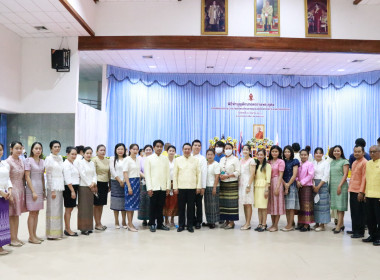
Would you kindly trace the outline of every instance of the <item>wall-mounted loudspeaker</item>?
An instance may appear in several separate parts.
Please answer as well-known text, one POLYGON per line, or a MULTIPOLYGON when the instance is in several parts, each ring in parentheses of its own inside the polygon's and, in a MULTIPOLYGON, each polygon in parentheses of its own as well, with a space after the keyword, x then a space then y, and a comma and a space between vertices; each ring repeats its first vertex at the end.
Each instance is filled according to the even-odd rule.
POLYGON ((70 72, 70 50, 68 49, 61 49, 59 50, 51 49, 51 57, 52 67, 54 70, 55 68, 57 72, 70 72))

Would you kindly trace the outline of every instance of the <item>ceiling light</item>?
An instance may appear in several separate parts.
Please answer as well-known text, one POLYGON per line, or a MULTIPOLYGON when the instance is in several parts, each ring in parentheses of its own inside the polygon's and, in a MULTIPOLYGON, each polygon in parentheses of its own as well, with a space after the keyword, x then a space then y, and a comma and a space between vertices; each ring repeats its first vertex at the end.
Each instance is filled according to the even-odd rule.
POLYGON ((281 69, 283 70, 290 70, 290 68, 285 67, 283 68, 281 69))
POLYGON ((149 68, 154 69, 158 67, 154 65, 150 65, 149 68))
POLYGON ((246 66, 245 69, 247 70, 251 70, 253 68, 250 66, 246 66))
POLYGON ((49 30, 44 26, 34 26, 35 29, 39 31, 44 31, 49 30))
POLYGON ((213 66, 208 66, 205 68, 209 69, 213 69, 215 67, 213 66))
POLYGON ((365 61, 363 60, 357 59, 350 62, 354 63, 360 63, 365 61))
POLYGON ((153 57, 153 55, 145 55, 147 56, 142 56, 143 59, 152 59, 153 57))
POLYGON ((346 70, 344 69, 339 69, 336 71, 340 72, 344 72, 346 70))
POLYGON ((260 61, 262 57, 249 57, 248 61, 249 60, 251 60, 260 61))

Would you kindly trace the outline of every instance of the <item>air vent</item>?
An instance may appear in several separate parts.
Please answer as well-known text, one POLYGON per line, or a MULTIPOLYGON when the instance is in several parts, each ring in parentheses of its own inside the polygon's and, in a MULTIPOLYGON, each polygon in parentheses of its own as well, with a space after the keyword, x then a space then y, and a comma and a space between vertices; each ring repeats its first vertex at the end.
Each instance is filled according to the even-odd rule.
POLYGON ((260 61, 262 57, 249 57, 248 61, 249 60, 252 61, 250 60, 256 61, 260 61))
POLYGON ((48 29, 44 26, 34 26, 35 29, 39 31, 47 31, 48 29))
POLYGON ((143 59, 153 59, 153 55, 148 55, 146 56, 142 56, 143 59))
POLYGON ((207 69, 214 69, 214 66, 207 66, 207 69))
POLYGON ((285 67, 283 68, 281 69, 283 70, 290 70, 290 68, 285 67))

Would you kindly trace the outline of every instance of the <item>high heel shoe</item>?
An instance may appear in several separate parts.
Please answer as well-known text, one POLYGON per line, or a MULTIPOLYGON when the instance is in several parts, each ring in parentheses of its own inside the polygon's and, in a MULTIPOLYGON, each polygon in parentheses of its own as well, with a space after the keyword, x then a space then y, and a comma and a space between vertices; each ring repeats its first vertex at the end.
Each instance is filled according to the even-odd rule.
POLYGON ((300 232, 305 232, 310 231, 310 225, 309 225, 306 227, 303 226, 300 230, 300 232))
POLYGON ((258 229, 260 229, 262 225, 260 224, 253 230, 258 231, 260 230, 258 229))
POLYGON ((261 226, 258 230, 258 232, 263 232, 267 230, 267 225, 261 225, 261 226))
POLYGON ((337 234, 344 231, 345 227, 346 226, 343 226, 337 231, 335 228, 333 232, 335 233, 333 234, 337 234))

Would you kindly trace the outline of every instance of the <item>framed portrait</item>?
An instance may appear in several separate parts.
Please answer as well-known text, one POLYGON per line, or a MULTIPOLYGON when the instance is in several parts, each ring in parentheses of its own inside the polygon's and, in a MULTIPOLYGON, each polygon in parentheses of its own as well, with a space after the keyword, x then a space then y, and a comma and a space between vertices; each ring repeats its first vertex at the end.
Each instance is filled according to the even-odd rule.
POLYGON ((255 36, 280 36, 280 0, 255 0, 255 23, 254 30, 255 36))
POLYGON ((253 125, 253 137, 257 139, 256 140, 260 139, 264 139, 265 137, 265 125, 263 124, 257 124, 253 125))
POLYGON ((331 38, 331 29, 330 6, 330 0, 305 0, 305 37, 324 37, 331 38))
POLYGON ((202 12, 201 35, 228 35, 228 0, 202 0, 202 12))

